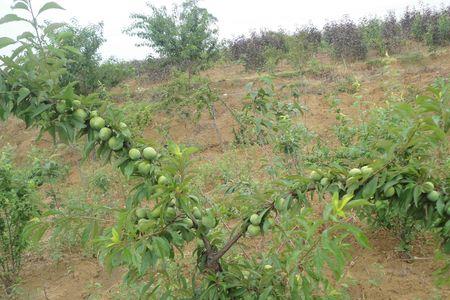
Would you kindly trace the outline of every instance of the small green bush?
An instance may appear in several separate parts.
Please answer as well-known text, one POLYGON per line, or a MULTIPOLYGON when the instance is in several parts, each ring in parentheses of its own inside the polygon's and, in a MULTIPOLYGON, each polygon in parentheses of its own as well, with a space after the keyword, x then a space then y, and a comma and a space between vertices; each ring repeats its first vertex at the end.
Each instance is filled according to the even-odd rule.
POLYGON ((100 54, 98 53, 100 46, 106 41, 103 37, 103 23, 84 26, 79 25, 75 20, 72 24, 67 24, 59 30, 61 32, 65 32, 66 37, 63 42, 65 46, 71 47, 75 50, 67 53, 68 62, 66 66, 67 73, 62 76, 62 83, 65 84, 76 81, 77 82, 76 89, 77 92, 83 94, 88 94, 94 91, 99 87, 98 68, 100 64, 101 58, 100 54))
POLYGON ((301 68, 305 66, 310 59, 316 54, 320 46, 322 38, 322 34, 316 27, 312 26, 308 26, 297 31, 295 34, 286 36, 286 41, 288 50, 286 55, 288 60, 291 65, 297 68, 301 68))
POLYGON ((433 10, 433 9, 426 7, 419 11, 414 12, 414 17, 411 24, 411 29, 410 36, 418 41, 425 42, 428 46, 432 48, 438 46, 442 46, 448 44, 450 41, 450 9, 433 10))
POLYGON ((148 58, 144 60, 136 60, 129 62, 130 66, 134 69, 135 74, 140 80, 151 83, 164 81, 170 79, 173 72, 177 67, 174 63, 170 62, 170 60, 162 58, 148 58))
POLYGON ((99 66, 97 71, 98 81, 102 83, 105 87, 113 87, 117 85, 127 78, 129 78, 135 74, 135 70, 129 63, 120 61, 114 58, 110 58, 99 66))
POLYGON ((330 45, 333 54, 336 59, 346 59, 353 60, 364 59, 367 54, 367 47, 364 42, 363 35, 360 28, 351 20, 347 19, 344 19, 338 22, 331 22, 325 25, 324 30, 324 37, 326 42, 330 45))
POLYGON ((385 52, 392 53, 397 53, 400 49, 402 36, 401 27, 396 18, 395 14, 389 13, 385 18, 382 23, 382 33, 381 31, 383 42, 385 52))
POLYGON ((229 49, 232 60, 242 61, 246 70, 262 70, 267 63, 268 59, 270 59, 270 55, 284 53, 287 51, 287 46, 284 38, 285 34, 280 32, 268 31, 261 31, 260 33, 252 32, 249 37, 241 36, 230 42, 229 49))
POLYGON ((0 279, 4 287, 7 294, 12 294, 14 285, 18 282, 18 274, 21 269, 22 255, 27 245, 27 241, 21 237, 25 226, 31 218, 37 215, 37 198, 35 192, 35 188, 36 184, 27 170, 22 170, 15 167, 12 161, 12 149, 3 149, 0 155, 0 279))
POLYGON ((379 55, 384 55, 386 48, 383 40, 382 33, 383 30, 382 23, 379 19, 375 18, 370 19, 363 19, 360 25, 361 26, 364 42, 368 48, 376 50, 379 55))

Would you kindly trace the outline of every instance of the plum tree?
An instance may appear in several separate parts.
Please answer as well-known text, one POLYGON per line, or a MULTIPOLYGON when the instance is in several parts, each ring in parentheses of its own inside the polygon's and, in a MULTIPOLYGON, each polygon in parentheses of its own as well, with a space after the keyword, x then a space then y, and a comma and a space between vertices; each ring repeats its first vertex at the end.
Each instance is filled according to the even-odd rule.
MULTIPOLYGON (((129 281, 142 279, 168 261, 175 260, 175 249, 182 249, 187 242, 196 239, 196 268, 204 275, 199 282, 193 279, 192 297, 201 299, 222 298, 250 293, 258 283, 272 296, 281 295, 287 297, 302 290, 305 298, 312 298, 314 288, 329 286, 329 293, 336 292, 319 265, 326 264, 338 274, 342 274, 343 261, 336 262, 333 258, 345 256, 339 244, 351 233, 361 244, 366 244, 361 230, 345 222, 346 210, 367 205, 390 194, 388 202, 392 210, 401 210, 390 203, 418 203, 414 206, 409 204, 403 215, 414 216, 419 223, 428 217, 436 220, 445 207, 441 201, 447 190, 437 184, 437 190, 444 193, 431 207, 415 183, 424 181, 416 176, 421 172, 408 172, 417 165, 406 162, 396 163, 399 159, 443 141, 442 132, 448 132, 450 121, 446 119, 443 89, 428 97, 417 99, 415 103, 402 103, 398 108, 404 115, 412 111, 408 130, 396 130, 408 134, 391 145, 386 155, 370 163, 374 170, 365 168, 364 177, 362 169, 343 166, 339 168, 327 167, 312 171, 309 178, 301 174, 281 180, 263 192, 262 207, 252 209, 253 213, 241 219, 230 235, 224 234, 215 217, 217 212, 206 209, 193 188, 190 156, 198 150, 169 142, 166 149, 162 147, 155 149, 133 138, 119 109, 94 95, 84 97, 76 94, 72 84, 62 85, 59 80, 65 64, 64 53, 70 50, 60 41, 65 37, 51 34, 53 26, 39 27, 28 0, 16 0, 16 8, 28 10, 31 16, 29 22, 40 36, 19 36, 20 45, 15 55, 2 59, 3 65, 0 71, 0 116, 3 120, 12 115, 21 119, 29 126, 35 126, 48 133, 56 140, 69 143, 85 137, 84 158, 94 151, 106 161, 112 161, 127 178, 134 177, 136 184, 124 207, 117 208, 117 221, 98 236, 100 257, 108 268, 123 266, 129 271, 125 278, 129 281), (233 261, 224 256, 244 237, 264 234, 268 229, 282 237, 291 236, 289 246, 280 253, 274 246, 270 255, 283 269, 279 274, 292 274, 265 282, 248 282, 240 279, 243 272, 253 269, 264 271, 263 266, 233 261), (304 194, 315 191, 328 192, 333 198, 328 202, 321 218, 310 220, 312 215, 304 203, 304 194), (273 219, 285 216, 294 223, 290 231, 280 230, 280 224, 273 219), (294 252, 303 258, 292 270, 290 262, 284 259, 294 252), (428 107, 440 107, 436 114, 441 116, 442 122, 434 122, 428 107), (75 100, 79 101, 77 110, 57 108, 60 100, 72 107, 75 100), (107 143, 98 136, 105 127, 112 132, 107 143), (48 47, 41 43, 43 38, 54 39, 51 45, 60 45, 60 48, 48 47), (78 109, 88 112, 91 119, 81 118, 78 109), (322 178, 329 178, 327 185, 321 184, 322 178), (142 207, 152 207, 150 211, 142 212, 142 207), (301 284, 295 278, 305 276, 301 284), (321 247, 328 251, 313 251, 321 247), (236 274, 229 274, 236 268, 236 274), (305 237, 304 232, 312 233, 305 237)), ((29 233, 41 238, 52 221, 65 216, 49 214, 48 219, 38 218, 29 225, 29 233)), ((444 229, 450 217, 443 217, 432 225, 440 229, 446 243, 449 239, 444 229)), ((24 19, 15 15, 2 18, 0 23, 24 19)), ((18 41, 2 39, 2 45, 14 44, 18 41)), ((40 8, 41 12, 56 6, 52 3, 40 8)), ((150 281, 144 292, 153 286, 150 281)))

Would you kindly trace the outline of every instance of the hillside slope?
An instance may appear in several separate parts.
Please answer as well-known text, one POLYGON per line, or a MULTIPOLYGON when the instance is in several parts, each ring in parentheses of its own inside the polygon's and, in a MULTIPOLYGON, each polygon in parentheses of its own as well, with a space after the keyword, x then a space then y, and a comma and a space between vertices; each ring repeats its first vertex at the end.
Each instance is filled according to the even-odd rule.
MULTIPOLYGON (((340 99, 342 112, 350 117, 358 116, 366 111, 386 104, 386 99, 408 97, 416 94, 438 77, 450 77, 450 48, 445 48, 432 55, 418 48, 387 59, 385 66, 372 62, 359 62, 348 64, 333 62, 325 57, 319 58, 319 65, 311 66, 301 74, 284 65, 280 65, 274 76, 274 82, 277 87, 292 84, 300 86, 300 100, 308 109, 307 113, 298 119, 310 130, 318 134, 318 138, 333 144, 333 125, 337 122, 330 104, 334 99, 340 99)), ((373 248, 369 249, 354 248, 353 258, 347 267, 349 281, 342 283, 348 285, 352 299, 413 299, 450 298, 450 288, 437 289, 433 282, 432 273, 439 264, 433 260, 434 241, 428 237, 421 237, 414 243, 412 252, 413 258, 403 258, 396 249, 399 240, 388 231, 375 231, 365 228, 373 248)), ((116 270, 111 276, 104 272, 95 258, 86 257, 77 249, 63 252, 58 262, 47 256, 44 245, 42 255, 29 255, 26 259, 20 294, 23 299, 122 299, 123 295, 120 288, 121 272, 116 270)), ((234 148, 232 129, 236 124, 228 109, 218 101, 216 107, 218 128, 221 133, 226 151, 222 152, 213 122, 205 113, 198 124, 174 114, 159 113, 153 117, 153 121, 144 131, 144 137, 164 142, 164 137, 159 129, 161 125, 168 125, 168 135, 177 142, 199 146, 201 150, 198 165, 207 167, 229 160, 245 162, 256 179, 263 180, 260 170, 261 158, 270 159, 272 154, 268 147, 253 146, 245 148, 234 148)), ((247 83, 258 79, 261 74, 248 74, 238 65, 222 65, 206 71, 202 74, 210 79, 224 102, 234 110, 240 110, 246 92, 244 87, 247 83)), ((11 145, 15 150, 17 162, 25 162, 30 149, 36 147, 48 153, 54 153, 54 147, 48 136, 38 142, 34 141, 36 134, 35 129, 28 129, 18 120, 12 119, 4 124, 0 123, 0 145, 11 145)), ((110 169, 97 162, 80 163, 78 145, 61 147, 58 151, 60 160, 70 166, 70 172, 59 188, 63 190, 83 190, 90 182, 86 178, 101 168, 107 175, 110 169)), ((151 102, 154 89, 160 84, 148 84, 133 80, 111 91, 112 97, 122 104, 132 101, 151 102)), ((122 179, 114 179, 117 184, 110 184, 116 187, 107 195, 122 199, 128 186, 122 179)), ((204 193, 214 193, 216 189, 212 186, 204 193)), ((259 245, 247 245, 242 246, 254 250, 259 245)), ((264 237, 255 242, 263 247, 264 237)))

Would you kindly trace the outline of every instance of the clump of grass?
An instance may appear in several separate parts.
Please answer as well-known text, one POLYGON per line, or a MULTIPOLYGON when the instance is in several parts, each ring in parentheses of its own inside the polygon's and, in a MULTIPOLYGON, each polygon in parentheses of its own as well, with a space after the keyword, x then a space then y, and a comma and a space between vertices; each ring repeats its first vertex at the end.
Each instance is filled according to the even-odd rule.
POLYGON ((397 58, 398 62, 402 65, 419 65, 423 63, 424 59, 424 55, 420 52, 410 52, 400 56, 397 58))

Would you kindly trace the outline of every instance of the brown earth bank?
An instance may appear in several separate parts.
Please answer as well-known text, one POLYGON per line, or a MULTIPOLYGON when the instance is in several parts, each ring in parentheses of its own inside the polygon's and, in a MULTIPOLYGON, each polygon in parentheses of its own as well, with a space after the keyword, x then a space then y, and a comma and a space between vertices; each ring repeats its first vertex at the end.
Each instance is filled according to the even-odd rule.
MULTIPOLYGON (((340 98, 342 111, 352 118, 371 108, 385 105, 385 100, 394 97, 404 97, 422 90, 439 76, 446 77, 450 76, 450 48, 444 48, 432 55, 424 53, 420 62, 409 62, 406 53, 394 58, 389 68, 372 68, 365 62, 346 64, 324 60, 328 71, 320 75, 307 73, 301 75, 283 64, 277 71, 274 82, 277 87, 289 84, 299 84, 302 88, 300 101, 308 107, 308 112, 300 119, 308 129, 315 131, 324 140, 332 139, 333 127, 336 121, 329 104, 330 97, 340 98), (356 95, 343 92, 338 88, 347 76, 354 76, 362 85, 356 95)), ((435 287, 433 273, 440 264, 434 258, 435 242, 428 238, 418 239, 413 246, 412 259, 405 259, 396 249, 399 240, 389 231, 365 229, 372 247, 364 250, 356 246, 352 251, 352 257, 347 267, 348 289, 352 299, 450 299, 450 289, 435 287)), ((97 259, 83 256, 80 251, 65 253, 57 262, 46 255, 26 254, 17 295, 19 299, 116 299, 120 297, 121 269, 109 274, 98 264, 97 259)), ((144 132, 145 138, 162 140, 156 125, 169 124, 170 137, 178 142, 200 146, 201 151, 197 161, 213 163, 224 157, 218 142, 212 121, 206 116, 202 117, 198 125, 174 115, 159 113, 144 132)), ((245 92, 244 85, 262 75, 246 73, 240 65, 224 65, 205 71, 203 75, 209 77, 224 102, 235 110, 240 109, 245 92)), ((36 141, 36 130, 27 128, 19 121, 13 118, 4 123, 0 123, 0 146, 11 145, 15 150, 17 162, 25 162, 29 148, 35 147, 55 152, 54 145, 46 135, 41 141, 36 141)), ((64 187, 76 188, 82 185, 80 156, 77 146, 59 148, 59 157, 72 168, 64 183, 64 187)), ((232 148, 234 120, 225 106, 217 103, 217 123, 226 147, 232 148)), ((149 100, 158 84, 147 85, 139 80, 132 80, 127 83, 137 97, 133 101, 149 100)), ((244 150, 237 149, 238 155, 257 166, 259 158, 271 155, 269 150, 257 147, 252 149, 260 154, 253 156, 244 150)), ((118 87, 110 91, 120 104, 126 97, 122 88, 118 87)), ((99 164, 95 163, 89 167, 91 171, 99 164)), ((117 191, 118 197, 125 193, 117 191)), ((413 53, 423 49, 412 49, 413 53)))
MULTIPOLYGON (((420 238, 414 243, 411 257, 405 257, 396 249, 400 241, 391 232, 383 230, 374 231, 367 229, 366 233, 370 242, 370 248, 365 248, 355 245, 351 251, 352 256, 347 266, 345 284, 351 299, 423 299, 450 299, 450 288, 440 288, 436 287, 432 273, 440 266, 439 262, 434 261, 435 242, 429 238, 420 238)), ((121 279, 124 272, 120 270, 116 270, 111 273, 106 272, 99 264, 97 259, 85 257, 78 253, 67 253, 57 262, 53 261, 48 258, 30 256, 25 258, 25 267, 21 274, 22 280, 19 290, 19 299, 53 300, 60 299, 124 299, 120 293, 121 279)), ((248 245, 242 244, 244 250, 255 251, 268 239, 261 238, 260 240, 249 242, 248 245)))

